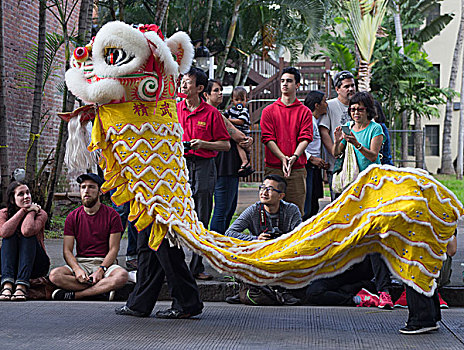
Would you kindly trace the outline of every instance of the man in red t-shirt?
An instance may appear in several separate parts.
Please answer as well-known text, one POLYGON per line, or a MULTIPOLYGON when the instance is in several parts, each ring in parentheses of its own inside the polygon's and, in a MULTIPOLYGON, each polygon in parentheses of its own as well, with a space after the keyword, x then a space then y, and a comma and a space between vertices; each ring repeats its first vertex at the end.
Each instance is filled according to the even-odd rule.
MULTIPOLYGON (((189 173, 189 181, 195 205, 195 210, 204 227, 208 228, 213 205, 213 197, 217 176, 214 159, 219 151, 226 151, 230 149, 229 136, 221 114, 217 109, 203 101, 200 96, 208 84, 208 79, 205 73, 200 69, 193 67, 183 76, 181 83, 181 92, 186 95, 185 99, 177 104, 177 114, 184 132, 182 140, 185 148, 184 153, 189 173)), ((205 269, 200 256, 193 254, 190 264, 190 269, 195 278, 204 280, 211 279, 211 276, 205 273, 205 269)))
POLYGON ((275 174, 285 177, 288 185, 285 200, 295 204, 299 207, 301 213, 304 213, 304 207, 306 188, 306 172, 305 165, 307 160, 304 154, 306 147, 313 139, 312 112, 296 98, 296 92, 300 85, 300 73, 295 67, 288 67, 283 70, 281 78, 281 97, 263 110, 261 118, 261 139, 265 146, 265 171, 264 176, 275 174))
MULTIPOLYGON (((83 205, 73 211, 67 216, 64 229, 63 254, 67 265, 53 269, 50 274, 50 281, 60 288, 54 291, 51 297, 55 300, 72 300, 102 294, 116 290, 124 286, 129 278, 126 270, 115 263, 120 245, 120 240, 123 229, 120 217, 114 209, 105 205, 100 202, 100 188, 104 181, 98 175, 90 173, 81 175, 76 179, 80 186, 80 194, 83 205), (73 255, 74 241, 76 241, 76 256, 73 255)), ((110 293, 110 301, 114 297, 114 293, 110 293)))

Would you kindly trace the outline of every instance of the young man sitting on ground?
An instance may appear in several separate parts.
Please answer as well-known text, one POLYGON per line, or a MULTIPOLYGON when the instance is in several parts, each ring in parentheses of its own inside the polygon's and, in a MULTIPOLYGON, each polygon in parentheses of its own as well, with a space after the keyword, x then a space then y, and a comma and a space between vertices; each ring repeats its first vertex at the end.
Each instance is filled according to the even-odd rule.
POLYGON ((98 175, 90 173, 81 175, 76 179, 80 186, 80 194, 83 205, 71 212, 67 217, 65 222, 63 244, 63 254, 67 265, 53 269, 49 277, 50 281, 60 288, 52 293, 52 300, 71 300, 94 296, 110 292, 109 297, 110 301, 114 296, 114 291, 124 286, 129 278, 126 270, 115 263, 119 249, 121 233, 123 229, 120 217, 116 211, 100 202, 100 188, 104 181, 98 175), (76 241, 77 256, 73 256, 74 241, 76 241))

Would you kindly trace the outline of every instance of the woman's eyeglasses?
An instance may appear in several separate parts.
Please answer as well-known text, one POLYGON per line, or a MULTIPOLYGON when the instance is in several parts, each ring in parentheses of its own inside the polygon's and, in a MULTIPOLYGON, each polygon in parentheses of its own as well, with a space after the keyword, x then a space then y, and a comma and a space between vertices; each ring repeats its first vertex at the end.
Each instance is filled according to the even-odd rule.
POLYGON ((274 191, 280 194, 281 193, 283 192, 281 191, 276 189, 272 186, 267 186, 267 187, 264 185, 260 185, 259 187, 259 191, 261 192, 270 191, 274 191))
POLYGON ((364 107, 360 107, 354 108, 356 107, 350 107, 350 111, 351 113, 355 113, 356 111, 361 112, 367 111, 365 110, 368 108, 364 107))

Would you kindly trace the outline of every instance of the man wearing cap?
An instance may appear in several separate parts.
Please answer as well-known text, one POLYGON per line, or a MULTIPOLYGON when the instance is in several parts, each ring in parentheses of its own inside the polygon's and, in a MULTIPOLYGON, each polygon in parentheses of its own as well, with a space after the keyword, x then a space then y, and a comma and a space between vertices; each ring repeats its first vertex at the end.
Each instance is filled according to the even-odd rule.
POLYGON ((335 89, 338 95, 337 97, 327 101, 327 113, 323 116, 321 118, 319 125, 319 131, 325 150, 326 160, 329 164, 329 168, 327 171, 332 200, 334 200, 335 196, 332 190, 332 182, 333 170, 335 159, 332 153, 334 136, 334 131, 338 126, 346 124, 350 119, 348 112, 349 99, 355 94, 356 90, 355 82, 353 74, 347 71, 341 71, 335 75, 334 82, 335 89))
POLYGON ((100 202, 100 188, 104 181, 96 174, 89 173, 80 175, 76 180, 79 184, 81 200, 83 205, 71 212, 67 217, 65 222, 63 244, 63 254, 67 265, 53 269, 48 279, 59 288, 52 293, 52 300, 74 300, 110 292, 109 297, 110 301, 114 296, 114 291, 124 286, 128 279, 128 274, 125 269, 115 264, 120 245, 121 233, 123 229, 120 217, 114 209, 105 205, 100 202), (73 255, 74 241, 76 242, 76 256, 73 255))

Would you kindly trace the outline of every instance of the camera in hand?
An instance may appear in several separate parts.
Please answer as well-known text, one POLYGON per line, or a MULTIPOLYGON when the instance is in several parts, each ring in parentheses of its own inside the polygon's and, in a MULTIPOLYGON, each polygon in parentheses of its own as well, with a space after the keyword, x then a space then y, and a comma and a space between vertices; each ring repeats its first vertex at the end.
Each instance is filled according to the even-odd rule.
POLYGON ((184 149, 184 153, 186 153, 192 149, 191 146, 191 142, 189 141, 183 141, 182 144, 183 142, 184 149))
POLYGON ((280 236, 282 233, 278 227, 273 227, 272 230, 268 230, 267 232, 264 232, 269 235, 271 239, 274 239, 280 236))

